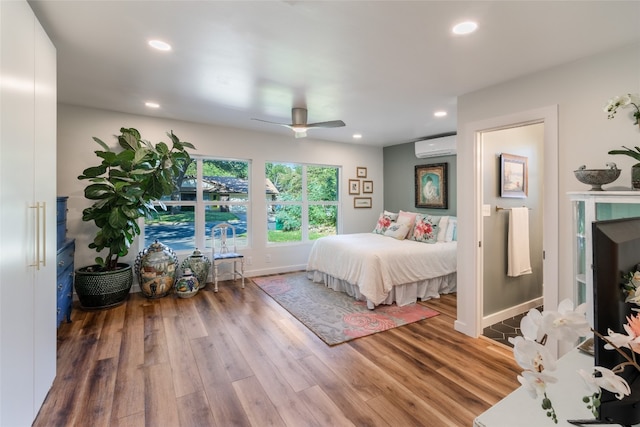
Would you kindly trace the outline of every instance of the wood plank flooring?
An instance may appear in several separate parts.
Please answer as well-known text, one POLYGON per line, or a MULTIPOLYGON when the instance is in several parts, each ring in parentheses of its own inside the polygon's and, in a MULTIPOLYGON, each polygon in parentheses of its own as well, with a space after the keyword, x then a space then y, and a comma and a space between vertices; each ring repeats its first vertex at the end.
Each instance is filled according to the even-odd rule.
POLYGON ((126 303, 110 310, 98 311, 73 310, 72 323, 63 323, 58 331, 57 378, 33 426, 226 426, 471 426, 474 418, 517 387, 517 368, 510 349, 484 338, 473 339, 454 331, 456 296, 450 295, 424 303, 440 312, 439 316, 332 347, 328 346, 249 280, 243 291, 237 282, 220 282, 220 291, 214 294, 212 284, 191 299, 178 299, 174 295, 152 301, 139 294, 132 294, 126 303))

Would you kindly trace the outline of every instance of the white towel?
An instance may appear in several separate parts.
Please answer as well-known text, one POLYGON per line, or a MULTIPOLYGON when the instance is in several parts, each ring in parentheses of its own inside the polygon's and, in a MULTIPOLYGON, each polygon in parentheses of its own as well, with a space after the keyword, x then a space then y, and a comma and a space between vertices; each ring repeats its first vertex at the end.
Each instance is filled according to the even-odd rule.
POLYGON ((530 262, 529 231, 529 227, 528 208, 524 207, 511 208, 509 212, 508 254, 508 270, 507 275, 511 277, 516 277, 527 274, 532 274, 530 262))

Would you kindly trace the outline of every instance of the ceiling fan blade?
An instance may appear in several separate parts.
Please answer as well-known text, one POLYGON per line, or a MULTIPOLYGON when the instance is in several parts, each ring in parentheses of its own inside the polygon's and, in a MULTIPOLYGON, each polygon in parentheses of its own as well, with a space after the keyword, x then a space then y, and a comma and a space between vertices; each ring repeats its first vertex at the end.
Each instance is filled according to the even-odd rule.
POLYGON ((251 118, 251 120, 253 120, 267 123, 272 124, 274 124, 284 126, 290 126, 287 124, 285 124, 277 122, 269 121, 256 118, 251 118))
POLYGON ((341 120, 333 120, 335 121, 330 121, 322 122, 307 124, 306 127, 309 128, 329 128, 344 127, 345 123, 341 120))

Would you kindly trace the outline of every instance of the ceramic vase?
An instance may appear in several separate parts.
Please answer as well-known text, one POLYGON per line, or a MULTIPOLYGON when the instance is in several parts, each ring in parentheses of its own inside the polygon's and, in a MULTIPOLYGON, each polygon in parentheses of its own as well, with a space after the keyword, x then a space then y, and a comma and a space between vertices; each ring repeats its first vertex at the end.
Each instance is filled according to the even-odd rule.
POLYGON ((632 174, 631 180, 631 184, 632 190, 640 190, 640 165, 633 165, 631 171, 631 176, 632 174))
POLYGON ((185 259, 181 265, 182 270, 189 268, 198 280, 199 285, 199 289, 203 289, 206 285, 208 277, 209 272, 211 267, 211 261, 200 251, 196 248, 194 252, 189 257, 185 259))
POLYGON ((186 268, 182 276, 177 280, 175 285, 176 293, 180 298, 188 298, 193 296, 197 293, 199 289, 199 285, 197 277, 193 275, 193 273, 190 268, 186 268))
POLYGON ((135 262, 135 268, 141 291, 147 298, 157 298, 164 297, 173 290, 176 277, 176 273, 178 265, 178 260, 174 251, 156 240, 156 241, 139 253, 135 262))

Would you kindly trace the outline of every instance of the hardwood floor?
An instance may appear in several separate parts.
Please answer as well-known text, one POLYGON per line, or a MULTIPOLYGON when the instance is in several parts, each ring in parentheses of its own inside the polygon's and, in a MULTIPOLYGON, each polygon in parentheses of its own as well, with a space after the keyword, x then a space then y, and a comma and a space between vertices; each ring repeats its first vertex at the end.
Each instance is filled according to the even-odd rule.
POLYGON ((332 347, 328 346, 251 282, 243 289, 232 282, 220 282, 220 292, 214 294, 212 284, 191 299, 178 299, 174 295, 152 301, 139 294, 132 294, 125 304, 110 310, 87 312, 75 308, 70 324, 62 324, 58 332, 58 359, 56 380, 33 426, 344 426, 471 426, 474 418, 517 387, 517 368, 510 349, 485 338, 473 339, 452 330, 456 312, 455 294, 424 303, 440 312, 439 316, 332 347))

